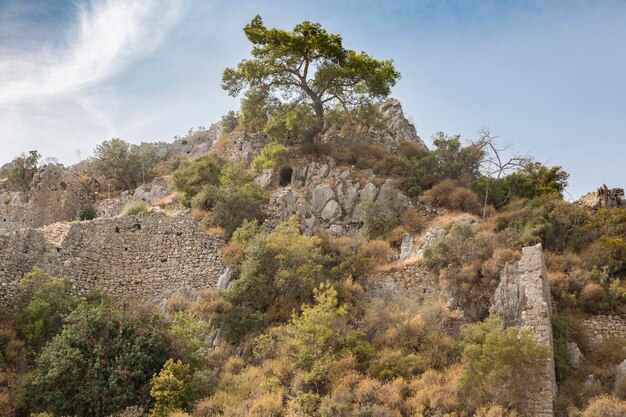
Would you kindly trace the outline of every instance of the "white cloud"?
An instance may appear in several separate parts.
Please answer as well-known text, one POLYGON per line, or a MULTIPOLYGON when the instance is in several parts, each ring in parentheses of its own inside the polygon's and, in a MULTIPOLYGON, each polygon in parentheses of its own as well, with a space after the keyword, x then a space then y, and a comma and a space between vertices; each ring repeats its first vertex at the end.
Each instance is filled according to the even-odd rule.
POLYGON ((95 0, 90 3, 78 6, 78 13, 75 25, 68 30, 66 39, 62 47, 43 46, 40 50, 32 52, 11 52, 0 56, 0 107, 33 100, 72 93, 85 86, 99 82, 119 71, 131 62, 151 52, 160 42, 164 34, 181 16, 183 2, 179 0, 95 0))

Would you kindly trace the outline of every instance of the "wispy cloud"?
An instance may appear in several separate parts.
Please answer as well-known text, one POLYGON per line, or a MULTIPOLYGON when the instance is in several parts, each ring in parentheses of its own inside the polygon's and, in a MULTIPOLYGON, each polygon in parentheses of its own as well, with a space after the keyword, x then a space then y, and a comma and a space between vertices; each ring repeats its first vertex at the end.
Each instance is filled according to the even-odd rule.
POLYGON ((15 50, 0 55, 0 107, 31 100, 72 93, 81 88, 101 81, 121 70, 131 62, 151 52, 159 44, 167 30, 180 18, 184 3, 179 0, 94 0, 77 6, 77 16, 73 27, 68 28, 64 42, 57 46, 44 45, 38 50, 27 53, 15 50))

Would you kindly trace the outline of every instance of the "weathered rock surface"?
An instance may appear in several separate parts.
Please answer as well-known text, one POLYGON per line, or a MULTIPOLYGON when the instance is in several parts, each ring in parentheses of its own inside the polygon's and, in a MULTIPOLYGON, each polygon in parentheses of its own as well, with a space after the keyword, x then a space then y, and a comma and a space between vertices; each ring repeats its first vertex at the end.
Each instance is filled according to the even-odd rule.
POLYGON ((92 201, 94 196, 83 186, 77 173, 58 164, 52 164, 42 167, 34 176, 28 192, 13 192, 0 188, 0 229, 14 230, 25 227, 37 227, 61 221, 69 221, 77 219, 81 209, 92 201))
POLYGON ((604 183, 603 186, 597 189, 595 192, 589 193, 582 197, 578 202, 581 205, 590 207, 595 209, 600 208, 626 208, 626 200, 623 188, 617 188, 609 189, 604 183))
POLYGON ((341 146, 358 142, 363 143, 378 144, 393 150, 397 149, 398 145, 403 142, 413 142, 426 152, 429 149, 418 135, 415 126, 405 117, 400 101, 390 98, 379 104, 379 108, 383 118, 384 128, 380 129, 371 128, 366 131, 347 133, 342 133, 333 128, 326 132, 322 141, 341 146))
POLYGON ((346 167, 337 167, 333 158, 329 158, 326 162, 310 162, 294 168, 290 185, 276 189, 271 195, 268 210, 269 217, 266 223, 268 227, 272 227, 293 215, 297 216, 304 232, 309 235, 316 229, 327 229, 334 233, 356 233, 362 224, 361 216, 357 209, 358 203, 375 201, 385 207, 394 207, 400 211, 410 206, 410 201, 388 180, 378 187, 372 182, 364 178, 359 172, 346 167))
POLYGON ((626 359, 616 367, 614 386, 612 391, 613 395, 618 395, 618 391, 626 382, 626 359))
POLYGON ((545 362, 544 373, 537 386, 531 388, 532 394, 526 401, 529 415, 536 416, 554 416, 554 402, 556 395, 556 381, 554 365, 554 352, 551 319, 551 299, 547 276, 541 245, 522 248, 522 258, 503 272, 498 286, 495 293, 495 313, 502 318, 506 326, 518 326, 529 330, 535 340, 538 344, 547 348, 549 353, 545 362))
POLYGON ((53 275, 71 279, 75 293, 83 293, 93 288, 102 287, 117 300, 136 298, 156 300, 168 293, 184 290, 217 286, 219 278, 226 271, 219 258, 224 242, 220 237, 207 236, 187 211, 169 215, 162 212, 147 212, 136 216, 109 218, 100 218, 90 221, 54 224, 40 229, 28 228, 0 234, 0 306, 11 308, 16 298, 17 283, 20 276, 35 267, 40 267, 53 275))

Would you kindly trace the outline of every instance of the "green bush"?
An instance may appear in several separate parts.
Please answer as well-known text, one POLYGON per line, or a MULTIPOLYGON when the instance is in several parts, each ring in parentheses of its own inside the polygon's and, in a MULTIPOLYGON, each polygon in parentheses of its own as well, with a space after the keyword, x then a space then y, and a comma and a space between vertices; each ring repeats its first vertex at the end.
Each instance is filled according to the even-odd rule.
POLYGON ((237 113, 231 110, 227 114, 223 116, 221 121, 224 132, 229 133, 236 129, 239 125, 239 119, 237 113))
POLYGON ((77 415, 103 417, 122 410, 128 406, 140 404, 145 405, 149 395, 150 379, 159 370, 166 359, 166 339, 163 331, 164 325, 157 315, 149 313, 134 316, 131 311, 121 312, 111 307, 106 303, 96 306, 82 303, 67 316, 63 330, 47 344, 38 358, 31 379, 26 388, 28 394, 24 399, 23 408, 32 412, 45 410, 56 415, 77 415))
POLYGON ((498 319, 491 317, 481 323, 467 325, 462 332, 463 337, 462 344, 463 349, 462 358, 465 370, 461 383, 462 388, 467 396, 468 404, 475 406, 488 403, 498 404, 505 407, 513 407, 522 412, 524 402, 530 393, 529 388, 536 385, 544 376, 543 372, 548 353, 546 349, 536 345, 528 331, 513 327, 504 329, 498 319))
POLYGON ((290 149, 284 145, 274 141, 264 145, 259 154, 253 159, 251 167, 256 173, 264 169, 274 169, 284 164, 288 161, 290 153, 290 149))
POLYGON ((208 154, 192 161, 186 160, 182 161, 179 166, 174 172, 172 176, 172 181, 175 189, 184 194, 181 202, 188 207, 191 205, 191 200, 205 185, 219 185, 219 180, 222 168, 224 164, 220 158, 213 154, 208 154))
POLYGON ((95 208, 91 205, 87 205, 82 208, 79 214, 79 218, 81 221, 88 220, 92 220, 97 217, 97 213, 95 208))
POLYGON ((429 205, 435 207, 444 207, 451 210, 458 210, 478 215, 482 213, 483 206, 477 195, 469 189, 458 185, 455 181, 447 179, 440 182, 421 195, 420 200, 429 205))
POLYGON ((150 395, 154 398, 155 402, 150 414, 151 417, 169 417, 171 412, 184 409, 189 401, 190 392, 190 385, 192 377, 189 366, 184 364, 179 360, 175 361, 171 358, 166 361, 158 375, 152 377, 150 382, 151 386, 150 395))
POLYGON ((145 202, 141 200, 135 200, 126 204, 123 209, 121 213, 122 216, 130 216, 137 215, 146 211, 147 210, 147 206, 145 202))

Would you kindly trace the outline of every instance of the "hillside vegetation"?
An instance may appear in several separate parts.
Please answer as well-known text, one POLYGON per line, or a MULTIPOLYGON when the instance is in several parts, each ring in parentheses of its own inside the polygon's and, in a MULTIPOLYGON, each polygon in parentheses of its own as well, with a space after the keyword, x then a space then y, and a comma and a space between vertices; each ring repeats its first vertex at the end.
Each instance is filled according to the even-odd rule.
MULTIPOLYGON (((387 128, 380 105, 400 76, 391 62, 343 48, 341 36, 327 33, 319 24, 304 22, 290 31, 266 28, 258 16, 244 30, 253 47, 252 57, 224 72, 223 87, 232 95, 244 94, 240 109, 225 116, 219 126, 221 133, 211 152, 192 156, 162 153, 156 144, 131 145, 118 138, 101 143, 92 158, 72 168, 97 198, 82 207, 75 221, 92 221, 103 204, 158 177, 166 177, 173 193, 152 203, 132 199, 118 213, 123 216, 142 216, 153 210, 188 210, 208 234, 223 236, 225 245, 220 256, 232 275, 225 288, 207 288, 195 293, 177 292, 156 304, 141 300, 119 300, 96 288, 84 295, 73 292, 72 277, 55 277, 37 268, 21 277, 16 309, 0 315, 0 417, 211 416, 511 417, 529 415, 525 402, 540 377, 548 352, 527 329, 508 325, 490 309, 502 272, 521 258, 521 248, 542 243, 553 304, 554 363, 558 387, 556 416, 626 416, 626 378, 616 379, 618 365, 626 359, 626 340, 618 335, 595 341, 583 321, 598 314, 624 317, 626 298, 626 208, 617 207, 594 208, 563 200, 569 174, 560 166, 547 166, 528 156, 511 156, 486 129, 473 141, 438 133, 430 151, 418 140, 400 140, 391 147, 368 139, 387 128), (367 200, 356 205, 357 229, 340 234, 322 226, 307 234, 297 214, 275 221, 270 208, 276 192, 294 186, 293 171, 308 164, 332 161, 360 182, 370 181, 380 188, 388 179, 407 199, 367 200), (371 291, 368 278, 413 268, 437 284, 441 293, 456 299, 419 302, 408 293, 371 291), (238 135, 262 135, 264 142, 251 158, 236 158, 226 151, 229 140, 238 135), (408 238, 422 249, 399 259, 408 238), (333 138, 362 138, 336 145, 333 138), (446 229, 426 246, 426 237, 446 229)), ((37 151, 6 165, 2 174, 12 192, 26 193, 40 164, 37 151)), ((198 133, 191 131, 183 142, 196 140, 198 133)))

